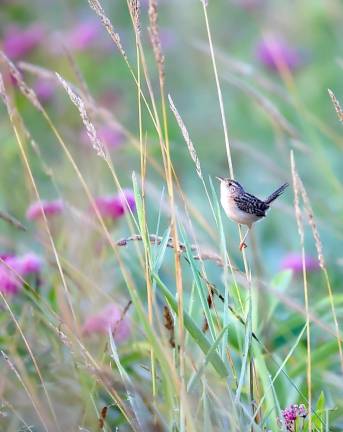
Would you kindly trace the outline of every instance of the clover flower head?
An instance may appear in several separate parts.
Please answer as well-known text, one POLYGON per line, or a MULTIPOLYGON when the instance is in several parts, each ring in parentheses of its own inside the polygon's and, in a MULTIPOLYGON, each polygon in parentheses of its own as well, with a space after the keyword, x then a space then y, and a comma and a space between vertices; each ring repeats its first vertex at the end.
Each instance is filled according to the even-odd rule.
POLYGON ((282 417, 282 421, 288 432, 294 432, 296 429, 296 422, 298 418, 305 418, 308 414, 306 407, 302 404, 300 405, 294 404, 281 411, 282 417))
MULTIPOLYGON (((285 270, 288 269, 292 270, 296 274, 302 273, 303 268, 302 255, 298 253, 290 253, 283 258, 281 262, 281 268, 285 270)), ((304 260, 306 271, 311 272, 319 269, 320 267, 318 259, 312 256, 307 255, 304 260)))
POLYGON ((289 44, 286 40, 278 36, 272 36, 268 36, 259 43, 256 50, 256 54, 259 61, 268 69, 274 72, 278 72, 282 65, 292 71, 296 70, 301 64, 301 59, 300 52, 289 44))
POLYGON ((84 335, 89 336, 93 334, 107 334, 110 329, 113 333, 113 337, 116 342, 123 342, 129 338, 130 334, 130 326, 128 318, 126 316, 122 317, 122 313, 120 309, 117 305, 113 304, 109 304, 104 308, 97 313, 88 317, 85 322, 82 329, 84 335))
POLYGON ((6 30, 3 42, 3 48, 5 52, 11 59, 15 60, 24 56, 30 53, 39 45, 43 38, 44 34, 44 29, 39 23, 35 23, 26 28, 22 28, 12 25, 6 30))
POLYGON ((42 218, 44 213, 46 217, 56 216, 62 213, 64 209, 64 204, 62 200, 42 201, 38 201, 31 204, 27 210, 26 214, 27 220, 37 220, 42 218))

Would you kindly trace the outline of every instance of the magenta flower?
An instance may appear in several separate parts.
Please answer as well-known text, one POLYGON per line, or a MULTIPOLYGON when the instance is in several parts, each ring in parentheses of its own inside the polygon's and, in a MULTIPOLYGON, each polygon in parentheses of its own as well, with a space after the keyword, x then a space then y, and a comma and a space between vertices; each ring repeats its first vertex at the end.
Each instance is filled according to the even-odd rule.
POLYGON ((128 208, 133 212, 135 212, 136 208, 136 206, 134 194, 132 190, 130 189, 123 189, 123 190, 118 196, 118 198, 122 205, 124 209, 128 209, 128 208))
POLYGON ((104 196, 96 198, 95 202, 100 213, 103 217, 113 219, 117 219, 124 215, 125 211, 129 209, 134 212, 136 208, 134 195, 131 189, 126 189, 117 195, 109 196, 104 196))
POLYGON ((20 279, 14 272, 9 269, 2 263, 1 262, 0 269, 0 291, 4 294, 6 294, 13 295, 18 293, 20 289, 22 284, 20 279))
POLYGON ((54 200, 52 201, 37 201, 30 205, 26 212, 26 216, 28 220, 37 220, 43 217, 43 211, 45 216, 49 217, 61 214, 64 209, 64 204, 62 200, 54 200))
POLYGON ((307 411, 304 405, 302 404, 298 406, 297 404, 294 404, 289 407, 281 411, 282 417, 282 422, 286 428, 286 430, 290 432, 293 432, 298 429, 296 429, 296 422, 298 418, 303 418, 307 417, 307 411))
POLYGON ((91 21, 86 21, 78 23, 68 34, 66 42, 69 49, 76 51, 83 51, 93 45, 97 38, 100 32, 101 28, 97 22, 90 20, 91 21))
POLYGON ((18 262, 17 264, 19 268, 21 275, 25 276, 31 274, 36 274, 41 272, 42 264, 42 260, 35 253, 31 252, 17 258, 18 262))
POLYGON ((38 79, 34 85, 33 88, 40 102, 44 104, 49 102, 53 97, 54 96, 55 88, 54 84, 50 81, 46 79, 38 79))
POLYGON ((100 140, 104 143, 109 150, 114 149, 115 149, 123 143, 124 137, 123 133, 118 129, 108 126, 104 126, 98 129, 98 136, 100 140))
POLYGON ((256 51, 257 57, 262 64, 271 71, 276 72, 285 67, 292 71, 298 68, 301 64, 302 60, 299 51, 295 49, 291 46, 283 39, 279 37, 268 36, 258 44, 256 51))
POLYGON ((21 288, 22 284, 22 279, 26 276, 33 274, 40 274, 42 266, 42 261, 37 255, 32 252, 26 254, 21 256, 17 256, 11 255, 3 256, 4 263, 0 262, 0 291, 6 294, 17 294, 21 288))
POLYGON ((85 322, 82 328, 82 333, 88 336, 95 333, 102 334, 107 334, 110 329, 113 332, 113 336, 116 342, 122 342, 128 339, 130 335, 130 326, 128 318, 126 316, 122 317, 122 311, 114 304, 110 304, 96 314, 89 316, 85 322))
POLYGON ((24 56, 32 52, 40 43, 43 39, 44 33, 43 27, 37 23, 23 29, 16 26, 10 26, 5 33, 3 44, 3 48, 5 52, 10 58, 15 60, 24 56))
POLYGON ((120 201, 116 196, 103 196, 96 198, 95 202, 98 210, 101 215, 102 216, 106 218, 115 219, 119 218, 120 217, 124 214, 124 209, 120 201))
MULTIPOLYGON (((292 270, 295 273, 301 273, 303 269, 302 260, 301 254, 297 253, 290 253, 283 258, 281 262, 281 268, 285 270, 288 269, 292 270)), ((319 269, 320 267, 318 259, 314 257, 310 256, 305 256, 305 267, 307 271, 311 272, 319 269)))

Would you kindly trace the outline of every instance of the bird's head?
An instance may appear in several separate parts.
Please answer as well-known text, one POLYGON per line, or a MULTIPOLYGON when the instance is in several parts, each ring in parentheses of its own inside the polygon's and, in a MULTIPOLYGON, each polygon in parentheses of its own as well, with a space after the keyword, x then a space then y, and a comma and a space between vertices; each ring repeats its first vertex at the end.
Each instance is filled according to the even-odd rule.
POLYGON ((225 191, 225 193, 229 194, 230 197, 234 198, 244 193, 244 190, 242 186, 236 181, 229 178, 217 177, 216 178, 220 181, 221 185, 221 192, 225 191))

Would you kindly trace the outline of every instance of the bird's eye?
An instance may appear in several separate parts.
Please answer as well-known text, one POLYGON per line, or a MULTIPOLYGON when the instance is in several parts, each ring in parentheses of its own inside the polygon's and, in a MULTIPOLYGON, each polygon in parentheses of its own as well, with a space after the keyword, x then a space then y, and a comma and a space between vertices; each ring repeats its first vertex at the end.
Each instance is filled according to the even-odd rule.
POLYGON ((232 186, 232 184, 233 183, 229 182, 229 186, 232 186))

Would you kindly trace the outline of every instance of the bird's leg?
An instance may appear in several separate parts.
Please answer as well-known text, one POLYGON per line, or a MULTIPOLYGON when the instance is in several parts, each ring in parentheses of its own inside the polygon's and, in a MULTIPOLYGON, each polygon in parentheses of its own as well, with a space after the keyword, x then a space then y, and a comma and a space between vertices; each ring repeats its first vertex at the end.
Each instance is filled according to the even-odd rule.
POLYGON ((245 241, 245 240, 250 230, 250 228, 249 226, 240 244, 240 249, 241 251, 248 246, 246 244, 245 241))

